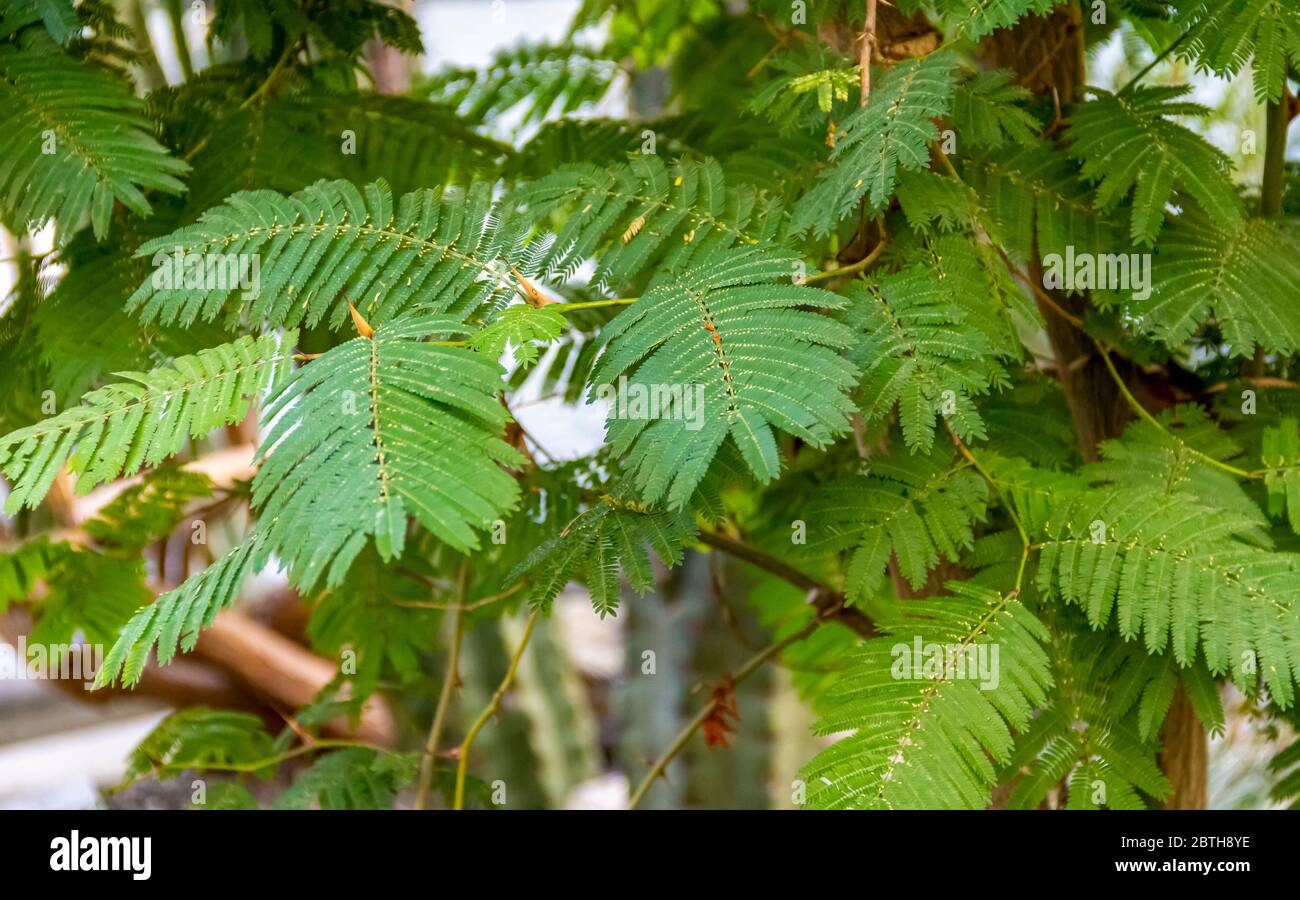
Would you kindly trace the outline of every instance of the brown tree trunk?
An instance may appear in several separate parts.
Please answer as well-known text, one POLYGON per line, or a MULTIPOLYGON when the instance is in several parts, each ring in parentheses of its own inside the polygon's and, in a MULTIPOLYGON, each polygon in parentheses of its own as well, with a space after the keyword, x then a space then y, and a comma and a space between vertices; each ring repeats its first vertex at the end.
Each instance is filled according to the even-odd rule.
POLYGON ((1173 786, 1173 793, 1165 800, 1164 809, 1206 809, 1208 804, 1208 741, 1204 729, 1196 715, 1184 687, 1180 682, 1174 696, 1162 732, 1163 749, 1159 757, 1159 764, 1173 786))
MULTIPOLYGON (((1040 96, 1051 97, 1062 110, 1081 100, 1086 80, 1083 20, 1079 5, 1072 3, 1059 6, 1049 15, 1024 17, 1014 28, 997 30, 983 41, 984 56, 991 67, 1014 69, 1019 83, 1040 96)), ((1064 395, 1074 423, 1079 448, 1085 460, 1097 460, 1099 442, 1120 435, 1128 413, 1090 338, 1051 308, 1040 302, 1064 395)), ((1162 731, 1161 767, 1175 788, 1166 802, 1166 809, 1202 809, 1207 805, 1208 739, 1181 685, 1176 692, 1162 731)), ((1075 315, 1081 315, 1087 304, 1086 298, 1053 292, 1053 300, 1075 315)), ((1030 261, 1029 275, 1042 284, 1040 260, 1030 261)))

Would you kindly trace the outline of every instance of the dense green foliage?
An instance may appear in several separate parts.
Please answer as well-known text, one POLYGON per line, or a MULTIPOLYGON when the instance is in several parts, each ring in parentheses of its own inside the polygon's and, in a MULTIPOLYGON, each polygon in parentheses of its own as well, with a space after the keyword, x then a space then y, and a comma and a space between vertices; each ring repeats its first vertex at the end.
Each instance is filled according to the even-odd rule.
MULTIPOLYGON (((700 552, 741 558, 755 618, 774 635, 821 735, 843 735, 805 763, 800 802, 823 808, 1091 807, 1157 807, 1173 789, 1157 762, 1165 716, 1184 694, 1207 731, 1224 729, 1220 687, 1229 683, 1261 717, 1292 722, 1300 673, 1300 228, 1294 179, 1255 178, 1257 158, 1217 150, 1205 129, 1213 114, 1161 73, 1249 74, 1259 107, 1284 108, 1300 57, 1300 16, 1286 0, 1110 4, 1108 23, 1074 0, 896 3, 922 37, 888 44, 885 18, 873 35, 869 94, 860 93, 864 3, 584 2, 569 39, 502 51, 485 70, 445 69, 395 97, 374 91, 366 52, 421 52, 418 28, 403 11, 369 0, 215 0, 207 67, 170 87, 148 79, 150 46, 99 2, 2 0, 0 18, 0 220, 20 241, 14 290, 0 307, 0 470, 7 492, 0 603, 29 606, 37 639, 111 644, 97 686, 129 685, 194 645, 258 572, 281 572, 311 608, 305 638, 340 667, 333 683, 277 735, 245 713, 187 708, 164 721, 131 759, 131 779, 197 770, 232 773, 208 806, 255 806, 251 778, 311 755, 274 806, 387 808, 420 777, 420 747, 297 742, 381 694, 402 704, 422 731, 466 641, 518 609, 534 614, 508 641, 546 647, 545 623, 565 585, 581 583, 600 617, 618 615, 700 552), (989 41, 1068 8, 1092 45, 1121 30, 1139 63, 1116 84, 1062 99, 988 63, 989 41), (511 414, 528 378, 570 405, 609 400, 604 445, 588 458, 556 462, 511 414), (255 410, 253 477, 218 486, 192 467, 255 410), (197 508, 220 519, 199 570, 164 579, 148 549, 190 529, 197 508), (588 109, 652 70, 669 73, 668 107, 649 116, 593 120, 588 109), (52 488, 70 478, 78 494, 121 480, 123 490, 72 538, 52 488), (1085 367, 1114 402, 1112 433, 1094 434, 1071 386, 1085 367), (1086 279, 1051 280, 1062 259, 1096 261, 1086 279), (34 256, 29 238, 53 223, 52 252, 34 256), (1075 337, 1081 358, 1058 358, 1062 330, 1075 337), (1186 65, 1137 71, 1156 55, 1186 65)), ((552 767, 589 765, 563 738, 582 726, 554 711, 566 688, 557 674, 523 689, 539 757, 552 767)), ((454 804, 487 796, 465 743, 459 777, 439 770, 431 784, 454 804)), ((1276 757, 1279 798, 1298 795, 1295 746, 1276 757)), ((713 745, 729 700, 711 699, 713 745)))

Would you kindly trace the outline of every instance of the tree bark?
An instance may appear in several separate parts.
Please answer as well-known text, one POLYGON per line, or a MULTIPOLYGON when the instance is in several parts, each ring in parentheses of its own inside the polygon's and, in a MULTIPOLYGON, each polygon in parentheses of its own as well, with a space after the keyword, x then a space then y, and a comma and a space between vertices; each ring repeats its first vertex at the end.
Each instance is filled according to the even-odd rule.
MULTIPOLYGON (((997 30, 983 41, 984 57, 992 67, 1014 69, 1017 82, 1036 94, 1052 98, 1061 109, 1080 101, 1086 81, 1082 12, 1078 4, 1064 4, 1047 15, 1025 17, 1014 28, 997 30)), ((1080 451, 1085 461, 1097 460, 1099 442, 1119 436, 1130 414, 1088 336, 1040 301, 1063 392, 1073 421, 1080 451)), ((1161 766, 1175 789, 1164 805, 1170 809, 1202 809, 1207 805, 1208 762, 1208 738, 1180 683, 1162 730, 1161 766)), ((1073 314, 1082 316, 1087 298, 1052 292, 1053 299, 1073 314)), ((1029 276, 1042 284, 1042 262, 1037 257, 1029 262, 1029 276)))
POLYGON ((1159 756, 1158 762, 1175 789, 1164 803, 1164 809, 1206 809, 1208 804, 1208 740, 1203 727, 1197 717, 1183 685, 1178 683, 1162 732, 1163 749, 1159 756))

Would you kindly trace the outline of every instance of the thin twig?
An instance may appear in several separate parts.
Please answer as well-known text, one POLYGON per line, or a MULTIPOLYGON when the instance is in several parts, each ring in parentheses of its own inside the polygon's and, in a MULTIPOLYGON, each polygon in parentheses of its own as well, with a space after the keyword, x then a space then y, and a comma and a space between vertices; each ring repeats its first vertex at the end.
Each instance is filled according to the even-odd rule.
POLYGON ((502 700, 512 684, 524 652, 527 647, 540 612, 535 609, 529 616, 519 644, 511 658, 507 672, 493 695, 487 707, 483 710, 470 728, 460 746, 454 798, 454 809, 461 811, 464 807, 464 797, 468 766, 469 752, 474 740, 490 718, 499 710, 502 700))
POLYGON ((994 245, 996 250, 1010 273, 1028 287, 1038 300, 1049 307, 1064 320, 1076 328, 1083 330, 1083 320, 1062 307, 1041 287, 1025 272, 1017 267, 1001 247, 994 245))
POLYGON ((615 298, 559 304, 552 304, 550 308, 562 314, 580 310, 633 304, 639 297, 629 297, 627 298, 615 298))
MULTIPOLYGON (((713 713, 719 701, 714 696, 681 730, 673 741, 654 763, 650 770, 630 798, 628 808, 635 809, 667 767, 686 745, 695 733, 713 713)), ((723 679, 722 684, 737 685, 768 661, 788 647, 806 638, 829 618, 831 613, 820 613, 797 631, 768 645, 723 679)))
POLYGON ((815 274, 804 279, 805 284, 836 277, 852 275, 865 270, 875 263, 885 251, 889 244, 889 235, 884 229, 883 220, 879 222, 881 230, 881 239, 871 251, 862 259, 848 265, 815 274))
MULTIPOLYGON (((1130 407, 1143 419, 1165 434, 1170 434, 1167 428, 1140 403, 1132 393, 1111 360, 1108 348, 1099 341, 1094 341, 1106 368, 1121 394, 1130 407)), ((1263 473, 1250 472, 1220 461, 1209 455, 1198 450, 1182 441, 1178 441, 1191 453, 1205 462, 1231 474, 1250 479, 1261 477, 1263 473)))
POLYGON ((461 564, 457 582, 457 603, 454 610, 452 645, 433 721, 423 753, 415 802, 415 809, 424 809, 429 788, 432 782, 436 761, 437 752, 451 699, 459 680, 459 660, 463 631, 463 605, 468 583, 469 558, 465 557, 461 564))
POLYGON ((287 46, 261 85, 241 103, 239 110, 246 109, 262 98, 270 89, 278 76, 299 47, 299 41, 294 41, 287 46))
POLYGON ((1144 77, 1188 38, 1194 34, 1199 29, 1200 23, 1198 25, 1184 32, 1157 55, 1118 91, 1119 96, 1125 94, 1130 90, 1144 77))
POLYGON ((813 605, 817 607, 820 616, 832 618, 864 637, 874 637, 878 634, 873 622, 860 610, 845 605, 844 596, 838 591, 758 548, 716 531, 702 530, 698 536, 699 541, 752 564, 810 594, 813 605))
POLYGON ((391 749, 367 742, 341 739, 320 739, 274 756, 249 762, 223 764, 210 762, 196 763, 193 768, 209 771, 217 771, 239 773, 247 773, 258 772, 303 755, 322 750, 352 748, 370 749, 380 753, 391 753, 391 749))
POLYGON ((969 448, 956 433, 948 422, 944 419, 944 425, 953 443, 960 454, 985 480, 1003 500, 1003 504, 1017 531, 1022 543, 1022 550, 1012 594, 1018 595, 1021 589, 1031 543, 1027 532, 1014 508, 1001 492, 998 481, 991 474, 978 460, 969 448))
POLYGON ((498 602, 511 596, 527 586, 527 581, 520 581, 503 591, 476 600, 465 604, 459 603, 440 603, 429 601, 394 601, 394 605, 406 608, 431 609, 449 611, 472 612, 491 604, 498 602))
POLYGON ((876 25, 877 0, 866 0, 866 18, 860 56, 860 85, 861 91, 860 106, 866 106, 869 98, 871 88, 870 69, 872 55, 876 39, 875 33, 876 25))

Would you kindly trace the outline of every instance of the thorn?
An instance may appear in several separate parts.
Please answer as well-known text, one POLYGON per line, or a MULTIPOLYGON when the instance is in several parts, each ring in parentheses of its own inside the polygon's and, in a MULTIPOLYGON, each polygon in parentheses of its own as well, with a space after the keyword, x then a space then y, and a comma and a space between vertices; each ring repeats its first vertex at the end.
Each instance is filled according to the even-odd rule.
POLYGON ((529 306, 537 309, 556 302, 552 299, 547 297, 538 290, 533 284, 523 277, 511 263, 506 263, 514 275, 529 306))
POLYGON ((374 330, 349 300, 348 306, 354 323, 360 336, 373 339, 374 330))

